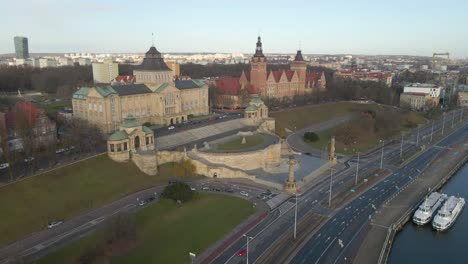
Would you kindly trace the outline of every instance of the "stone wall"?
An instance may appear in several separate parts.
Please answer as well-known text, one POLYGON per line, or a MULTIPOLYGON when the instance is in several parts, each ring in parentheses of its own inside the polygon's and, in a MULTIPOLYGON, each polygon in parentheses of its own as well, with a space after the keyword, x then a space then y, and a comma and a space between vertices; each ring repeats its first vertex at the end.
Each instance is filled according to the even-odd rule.
POLYGON ((273 144, 265 148, 265 149, 247 152, 231 153, 214 153, 206 152, 192 151, 192 154, 213 164, 217 164, 222 165, 236 169, 245 170, 252 170, 261 168, 265 167, 268 163, 276 163, 280 161, 281 149, 281 143, 276 143, 278 144, 273 144))
POLYGON ((157 174, 157 167, 158 165, 157 156, 154 152, 152 153, 142 154, 136 153, 132 153, 132 160, 139 169, 143 172, 147 174, 152 176, 157 174))
POLYGON ((129 160, 130 158, 129 151, 113 152, 108 151, 107 153, 110 159, 111 159, 117 162, 125 162, 129 160))
POLYGON ((186 157, 185 153, 184 152, 174 151, 159 151, 157 152, 157 156, 158 164, 161 165, 170 162, 176 162, 180 161, 186 157))

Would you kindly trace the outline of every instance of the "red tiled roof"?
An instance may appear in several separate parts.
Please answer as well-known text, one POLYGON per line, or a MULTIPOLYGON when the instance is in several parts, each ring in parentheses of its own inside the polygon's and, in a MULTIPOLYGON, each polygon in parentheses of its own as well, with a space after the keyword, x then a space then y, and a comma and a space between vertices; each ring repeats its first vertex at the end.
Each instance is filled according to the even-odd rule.
POLYGON ((285 73, 288 81, 292 81, 291 80, 294 74, 294 71, 292 70, 286 70, 285 73))
POLYGON ((276 82, 279 82, 283 73, 283 71, 281 70, 275 70, 277 71, 272 71, 273 76, 276 82))
POLYGON ((240 78, 237 77, 221 76, 215 81, 216 85, 221 93, 222 94, 234 95, 238 95, 240 91, 241 86, 239 80, 240 78))
POLYGON ((120 76, 115 77, 114 81, 116 82, 125 83, 134 83, 136 81, 136 77, 133 75, 118 75, 120 76))

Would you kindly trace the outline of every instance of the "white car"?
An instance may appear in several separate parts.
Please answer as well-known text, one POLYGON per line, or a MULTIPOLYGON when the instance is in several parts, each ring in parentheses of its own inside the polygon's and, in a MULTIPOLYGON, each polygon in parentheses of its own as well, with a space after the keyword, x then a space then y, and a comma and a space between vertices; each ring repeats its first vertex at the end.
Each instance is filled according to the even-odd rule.
POLYGON ((196 191, 196 188, 192 187, 191 186, 191 191, 196 191))
POLYGON ((53 222, 49 222, 48 224, 48 228, 50 229, 55 227, 63 223, 61 222, 63 221, 55 221, 53 222))
POLYGON ((207 186, 204 186, 202 189, 203 190, 208 191, 211 189, 207 186))
POLYGON ((32 157, 27 157, 29 158, 25 158, 24 161, 25 162, 27 163, 32 161, 36 158, 32 157))
POLYGON ((9 167, 9 163, 4 163, 0 164, 0 169, 4 169, 9 167))
POLYGON ((176 127, 173 126, 170 126, 169 125, 168 130, 172 130, 176 127))
POLYGON ((240 195, 247 197, 250 195, 245 191, 240 191, 240 195))
POLYGON ((62 148, 57 150, 54 152, 57 154, 65 152, 65 149, 62 148))

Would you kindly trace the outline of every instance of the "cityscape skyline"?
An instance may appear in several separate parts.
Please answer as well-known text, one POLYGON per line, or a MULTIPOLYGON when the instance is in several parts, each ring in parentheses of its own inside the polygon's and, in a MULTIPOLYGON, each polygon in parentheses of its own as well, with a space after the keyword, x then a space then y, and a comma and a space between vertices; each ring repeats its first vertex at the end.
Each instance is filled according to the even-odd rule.
POLYGON ((154 3, 143 1, 137 5, 126 5, 125 15, 121 15, 118 6, 122 6, 127 1, 102 1, 98 3, 87 1, 77 2, 48 0, 40 3, 30 2, 3 3, 6 15, 1 18, 3 24, 16 25, 6 28, 0 36, 0 54, 14 53, 13 36, 29 37, 30 53, 60 53, 79 52, 102 53, 143 53, 152 43, 152 33, 154 33, 155 44, 162 53, 182 52, 254 53, 253 45, 258 34, 262 36, 265 53, 292 53, 301 48, 305 54, 339 54, 431 56, 433 52, 450 52, 452 58, 467 58, 468 52, 463 45, 468 42, 468 30, 460 26, 468 22, 463 13, 468 4, 448 1, 442 6, 436 1, 414 1, 410 3, 399 1, 388 5, 366 1, 358 6, 349 2, 315 3, 300 1, 290 6, 278 7, 275 1, 259 1, 254 3, 240 1, 226 11, 226 5, 213 0, 194 3, 179 4, 166 2, 154 3), (74 16, 70 17, 69 12, 73 12, 74 16), (183 12, 180 16, 176 12, 183 12))

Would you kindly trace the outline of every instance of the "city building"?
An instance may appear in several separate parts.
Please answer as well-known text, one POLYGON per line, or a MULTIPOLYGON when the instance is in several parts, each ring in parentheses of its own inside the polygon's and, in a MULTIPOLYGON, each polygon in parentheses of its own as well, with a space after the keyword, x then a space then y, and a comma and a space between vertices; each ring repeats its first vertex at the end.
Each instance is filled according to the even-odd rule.
POLYGON ((433 103, 433 101, 430 95, 425 93, 413 93, 409 92, 407 93, 402 93, 400 96, 400 107, 403 108, 410 109, 416 111, 424 111, 433 106, 432 101, 433 103))
POLYGON ((29 58, 28 39, 29 38, 19 36, 15 36, 14 39, 15 50, 16 58, 19 59, 27 59, 29 58))
POLYGON ((335 77, 340 78, 347 78, 356 80, 367 81, 380 82, 385 83, 389 88, 392 84, 393 75, 391 73, 387 72, 374 71, 370 71, 366 69, 356 68, 348 68, 350 69, 340 70, 335 73, 335 77))
POLYGON ((72 101, 74 117, 86 120, 98 126, 103 131, 108 133, 118 130, 128 115, 132 115, 141 123, 148 123, 164 125, 176 124, 186 121, 189 116, 205 115, 209 113, 208 100, 208 85, 202 80, 173 80, 171 71, 164 62, 160 52, 153 45, 146 54, 142 64, 137 66, 133 72, 135 83, 125 84, 114 84, 103 86, 83 87, 73 94, 72 101))
MULTIPOLYGON (((41 58, 37 61, 39 61, 39 68, 53 67, 57 67, 57 63, 56 63, 55 59, 47 58, 41 58)), ((37 67, 36 65, 35 67, 37 67)))
POLYGON ((120 75, 116 77, 111 81, 111 84, 124 84, 135 83, 136 79, 137 78, 133 75, 120 75))
POLYGON ((430 95, 432 98, 436 99, 443 98, 444 94, 444 87, 432 84, 413 83, 408 85, 404 87, 404 93, 422 93, 430 95))
POLYGON ((172 61, 166 61, 166 65, 172 70, 173 74, 173 76, 178 76, 176 77, 180 76, 180 64, 176 62, 172 61))
POLYGON ((91 65, 91 60, 90 58, 86 58, 82 57, 83 58, 78 58, 77 62, 82 66, 91 65))
POLYGON ((95 84, 96 83, 110 83, 113 79, 119 75, 119 73, 118 64, 112 61, 113 60, 108 60, 108 61, 97 63, 92 63, 93 79, 95 84))
POLYGON ((73 60, 71 58, 65 57, 60 57, 58 60, 59 67, 60 66, 73 66, 73 60))

